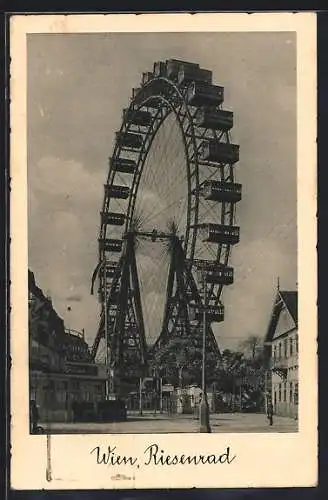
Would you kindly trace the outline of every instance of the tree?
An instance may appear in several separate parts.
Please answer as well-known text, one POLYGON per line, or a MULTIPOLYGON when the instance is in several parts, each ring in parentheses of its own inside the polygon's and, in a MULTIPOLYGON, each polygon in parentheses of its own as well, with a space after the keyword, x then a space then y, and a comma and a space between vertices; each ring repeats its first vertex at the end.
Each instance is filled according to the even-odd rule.
MULTIPOLYGON (((229 406, 234 409, 236 396, 238 396, 239 400, 240 410, 244 407, 248 400, 253 408, 259 404, 263 390, 264 370, 262 351, 257 340, 252 339, 244 345, 246 353, 227 349, 222 352, 217 378, 217 388, 229 397, 228 398, 230 401, 229 406)), ((239 347, 243 348, 244 344, 239 347)))
MULTIPOLYGON (((181 387, 188 384, 194 383, 201 385, 202 363, 202 349, 192 337, 177 337, 172 339, 161 353, 160 359, 156 361, 160 371, 165 372, 165 376, 169 379, 172 385, 181 387)), ((208 382, 212 379, 218 361, 213 353, 207 353, 206 358, 206 373, 208 382)))
POLYGON ((240 343, 239 347, 242 352, 248 357, 249 357, 254 360, 263 350, 263 342, 262 338, 256 335, 249 335, 245 340, 240 343))

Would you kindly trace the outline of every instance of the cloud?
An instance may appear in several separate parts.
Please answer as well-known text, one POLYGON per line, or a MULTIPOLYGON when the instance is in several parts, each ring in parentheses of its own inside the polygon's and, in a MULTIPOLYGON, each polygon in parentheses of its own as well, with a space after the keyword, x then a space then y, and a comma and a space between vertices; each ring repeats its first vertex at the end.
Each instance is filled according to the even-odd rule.
POLYGON ((82 295, 81 295, 75 294, 77 295, 71 295, 67 297, 66 296, 66 301, 69 302, 81 302, 82 300, 82 295))
POLYGON ((247 333, 251 333, 261 336, 265 335, 271 313, 278 278, 280 276, 281 288, 294 291, 297 287, 295 278, 297 274, 296 260, 290 251, 286 252, 280 247, 280 242, 270 238, 264 238, 245 244, 234 251, 231 261, 235 271, 234 284, 223 291, 223 302, 225 306, 225 322, 221 325, 214 325, 214 332, 218 335, 219 344, 223 338, 226 346, 230 336, 232 345, 247 333))
POLYGON ((36 273, 41 285, 48 290, 58 308, 58 312, 64 316, 73 328, 85 328, 94 332, 99 305, 94 297, 89 298, 91 274, 97 260, 97 226, 99 222, 99 210, 101 203, 103 179, 99 173, 91 174, 79 162, 48 156, 30 166, 29 175, 29 265, 36 273), (75 305, 71 312, 67 313, 67 305, 73 301, 75 305), (88 304, 90 315, 83 309, 88 304))
POLYGON ((83 164, 72 159, 64 159, 49 155, 40 158, 38 162, 29 164, 29 178, 33 180, 30 185, 32 193, 36 195, 41 192, 44 196, 60 196, 62 201, 70 199, 87 202, 91 200, 92 202, 103 193, 102 186, 105 180, 104 173, 94 172, 90 172, 85 169, 83 164))

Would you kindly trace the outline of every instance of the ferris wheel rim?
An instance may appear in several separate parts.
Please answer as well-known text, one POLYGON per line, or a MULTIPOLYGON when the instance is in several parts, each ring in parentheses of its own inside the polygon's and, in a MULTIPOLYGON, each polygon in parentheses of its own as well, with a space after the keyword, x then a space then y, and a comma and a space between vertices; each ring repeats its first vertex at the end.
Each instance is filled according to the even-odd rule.
MULTIPOLYGON (((140 183, 147 158, 153 142, 157 134, 169 116, 174 114, 175 121, 179 126, 184 143, 184 148, 188 181, 188 217, 186 227, 188 234, 185 245, 187 249, 189 238, 193 240, 189 261, 193 267, 195 248, 198 235, 198 231, 200 196, 199 192, 200 182, 200 167, 198 155, 198 145, 195 131, 194 116, 191 110, 192 106, 186 100, 188 85, 182 87, 170 79, 162 76, 157 76, 144 83, 137 94, 132 98, 127 110, 136 112, 146 107, 149 102, 155 98, 160 100, 161 104, 152 116, 151 123, 145 132, 138 131, 142 134, 142 145, 136 157, 136 173, 134 173, 131 188, 128 199, 128 206, 125 211, 126 217, 124 227, 124 233, 128 233, 132 225, 132 218, 134 214, 140 183), (183 107, 190 126, 191 141, 194 157, 192 162, 186 142, 186 138, 181 117, 183 107), (178 98, 178 106, 172 95, 165 96, 157 91, 147 96, 147 91, 153 87, 155 91, 157 82, 163 82, 178 98), (190 163, 194 164, 196 188, 192 193, 190 178, 190 163), (194 224, 190 224, 190 204, 193 197, 195 201, 194 224), (150 138, 149 143, 145 149, 146 139, 150 138), (164 105, 167 111, 163 114, 164 105), (162 115, 156 124, 157 117, 162 115)), ((211 262, 224 266, 228 265, 231 248, 231 244, 222 244, 216 244, 216 253, 211 262)), ((221 214, 221 224, 233 227, 235 214, 235 202, 221 202, 222 207, 221 214), (226 211, 224 204, 229 205, 226 211)), ((118 133, 129 132, 133 123, 127 114, 123 119, 118 133)), ((224 169, 220 168, 220 174, 223 181, 233 184, 234 180, 233 164, 225 163, 230 172, 229 180, 224 178, 224 169)), ((111 159, 121 159, 123 147, 116 140, 111 159)), ((107 186, 113 186, 116 172, 110 164, 107 180, 107 186)), ((109 225, 102 221, 98 237, 106 237, 109 225)), ((103 202, 103 212, 109 211, 110 198, 105 194, 103 202)), ((216 287, 216 299, 219 304, 224 284, 216 287)), ((99 250, 99 262, 103 261, 106 257, 106 252, 99 250)), ((225 133, 225 142, 230 143, 230 132, 222 132, 221 138, 225 133)), ((217 130, 209 129, 214 138, 217 138, 217 130)), ((118 265, 123 256, 122 250, 118 262, 118 265)), ((211 285, 211 294, 216 285, 211 285)), ((207 139, 208 135, 204 134, 203 138, 207 139)))

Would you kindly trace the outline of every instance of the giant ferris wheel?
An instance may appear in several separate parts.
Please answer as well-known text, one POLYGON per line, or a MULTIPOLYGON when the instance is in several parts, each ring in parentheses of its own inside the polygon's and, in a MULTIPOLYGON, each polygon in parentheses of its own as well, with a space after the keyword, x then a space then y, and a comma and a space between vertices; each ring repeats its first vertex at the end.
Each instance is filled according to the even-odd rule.
POLYGON ((92 349, 94 359, 106 358, 112 369, 128 377, 142 369, 175 339, 186 337, 197 343, 205 307, 208 321, 207 348, 218 356, 220 352, 212 330, 212 323, 224 321, 223 287, 233 283, 233 269, 228 265, 231 246, 239 242, 239 228, 235 222, 235 208, 241 197, 241 185, 235 182, 235 165, 239 160, 239 146, 231 142, 230 132, 233 126, 233 112, 223 109, 224 88, 213 83, 212 72, 194 63, 171 59, 164 62, 155 62, 152 72, 143 73, 140 86, 133 89, 129 104, 123 111, 122 125, 117 133, 113 152, 109 162, 109 173, 105 184, 99 236, 99 260, 93 278, 93 285, 98 282, 98 292, 101 308, 99 327, 92 349), (202 297, 206 288, 206 303, 202 297), (205 278, 199 279, 199 270, 205 278))

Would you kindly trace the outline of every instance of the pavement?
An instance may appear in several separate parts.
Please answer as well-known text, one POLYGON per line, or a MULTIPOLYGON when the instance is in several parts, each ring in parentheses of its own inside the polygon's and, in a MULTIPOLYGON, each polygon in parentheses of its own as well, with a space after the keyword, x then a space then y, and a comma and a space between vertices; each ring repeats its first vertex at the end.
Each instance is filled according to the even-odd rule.
MULTIPOLYGON (((40 423, 44 430, 53 434, 100 434, 104 433, 113 434, 133 434, 180 433, 195 433, 199 432, 199 421, 191 415, 178 415, 170 416, 166 414, 154 413, 145 413, 141 416, 137 414, 129 414, 127 421, 122 422, 104 423, 94 423, 90 422, 84 423, 40 423)), ((210 419, 211 429, 212 433, 275 433, 280 432, 284 433, 297 432, 298 428, 298 422, 291 418, 278 416, 274 416, 272 426, 269 425, 265 414, 240 413, 224 413, 222 414, 211 414, 210 419)))

